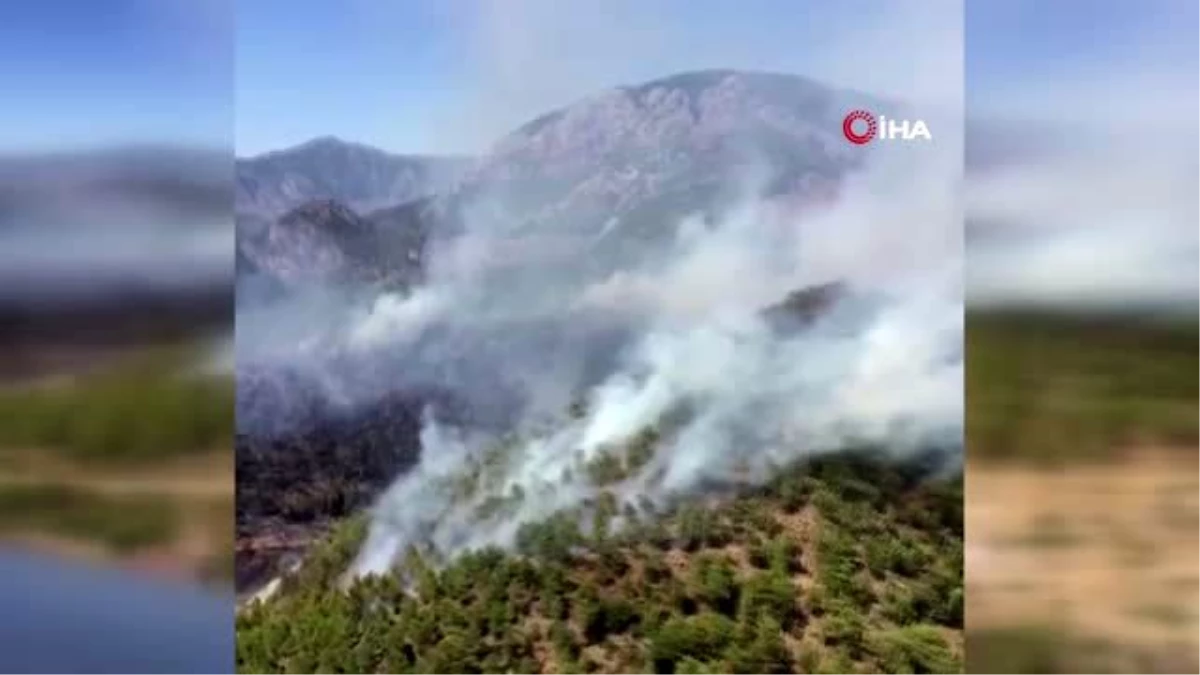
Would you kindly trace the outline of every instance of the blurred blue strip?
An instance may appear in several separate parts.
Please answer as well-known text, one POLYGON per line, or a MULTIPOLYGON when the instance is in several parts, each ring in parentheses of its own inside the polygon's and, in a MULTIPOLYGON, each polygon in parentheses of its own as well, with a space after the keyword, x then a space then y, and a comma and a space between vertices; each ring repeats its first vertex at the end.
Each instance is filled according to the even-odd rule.
POLYGON ((193 587, 140 578, 127 573, 84 565, 46 556, 13 551, 0 551, 0 671, 8 673, 232 673, 234 669, 234 597, 193 587))

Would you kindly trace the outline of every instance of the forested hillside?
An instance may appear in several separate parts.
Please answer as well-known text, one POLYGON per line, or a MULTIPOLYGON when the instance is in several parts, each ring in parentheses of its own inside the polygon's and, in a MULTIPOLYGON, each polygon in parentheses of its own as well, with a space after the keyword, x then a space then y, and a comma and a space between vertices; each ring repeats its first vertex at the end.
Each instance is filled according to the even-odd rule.
POLYGON ((747 672, 960 672, 962 665, 962 477, 930 474, 928 461, 898 463, 865 452, 826 457, 787 469, 767 486, 702 503, 691 501, 654 514, 627 508, 625 527, 615 531, 608 525, 618 509, 616 499, 604 493, 587 528, 571 513, 522 528, 515 551, 478 550, 446 563, 414 549, 392 575, 348 582, 343 577, 366 531, 363 519, 348 519, 267 602, 256 601, 238 616, 238 669, 243 672, 747 672))

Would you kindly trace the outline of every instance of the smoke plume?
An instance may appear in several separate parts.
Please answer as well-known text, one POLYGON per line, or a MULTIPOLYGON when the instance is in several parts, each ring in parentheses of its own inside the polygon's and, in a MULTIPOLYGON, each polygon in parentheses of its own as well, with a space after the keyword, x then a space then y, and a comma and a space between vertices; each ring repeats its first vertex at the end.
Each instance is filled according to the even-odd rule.
MULTIPOLYGON (((435 238, 421 286, 407 293, 344 296, 323 291, 296 297, 268 310, 239 307, 238 363, 287 367, 345 409, 354 409, 397 389, 438 390, 470 412, 466 421, 437 401, 424 410, 420 458, 379 497, 355 573, 385 571, 409 546, 430 547, 447 557, 477 546, 513 544, 522 526, 565 511, 586 517, 606 492, 633 509, 656 508, 681 498, 767 479, 775 467, 815 454, 870 443, 900 455, 934 446, 960 448, 962 425, 961 1, 874 3, 868 8, 782 12, 777 35, 727 40, 737 21, 712 26, 711 41, 667 23, 646 2, 564 12, 554 3, 530 2, 447 19, 468 24, 476 97, 445 120, 445 139, 489 139, 545 111, 614 84, 629 84, 671 72, 713 68, 798 72, 904 103, 933 130, 932 143, 843 145, 840 137, 812 138, 813 162, 854 153, 870 156, 863 168, 839 177, 836 200, 772 196, 760 179, 779 174, 766 157, 747 165, 734 197, 653 223, 655 243, 608 247, 624 231, 619 214, 596 228, 565 218, 539 230, 505 210, 505 204, 526 208, 551 186, 531 186, 529 195, 472 194, 455 236, 435 238), (782 327, 769 318, 790 293, 833 284, 834 300, 801 326, 782 327), (805 42, 794 63, 777 61, 788 50, 767 47, 805 42)), ((266 421, 239 411, 242 430, 266 421)))
POLYGON ((651 508, 713 488, 764 481, 774 468, 813 454, 869 444, 897 453, 961 445, 962 365, 961 223, 956 198, 961 170, 953 138, 938 144, 879 152, 863 173, 848 178, 840 201, 822 211, 789 211, 753 193, 714 225, 687 218, 675 224, 675 242, 650 264, 576 285, 546 268, 534 286, 554 290, 528 296, 494 283, 475 289, 462 269, 405 299, 381 300, 351 334, 374 345, 410 343, 437 320, 471 324, 477 335, 502 335, 519 320, 541 324, 542 331, 569 331, 569 323, 598 312, 621 327, 621 339, 611 340, 600 377, 582 377, 581 358, 595 343, 556 354, 532 350, 504 363, 505 371, 524 374, 519 389, 531 391, 560 379, 552 405, 528 407, 505 438, 483 437, 440 425, 435 410, 427 411, 420 464, 393 483, 375 507, 369 536, 354 569, 360 573, 384 572, 410 546, 427 546, 446 556, 480 546, 513 544, 522 525, 565 511, 585 515, 605 491, 629 508, 651 508), (781 331, 766 322, 762 309, 794 290, 832 281, 846 289, 835 303, 804 331, 781 331), (568 412, 566 395, 574 391, 579 403, 568 412))

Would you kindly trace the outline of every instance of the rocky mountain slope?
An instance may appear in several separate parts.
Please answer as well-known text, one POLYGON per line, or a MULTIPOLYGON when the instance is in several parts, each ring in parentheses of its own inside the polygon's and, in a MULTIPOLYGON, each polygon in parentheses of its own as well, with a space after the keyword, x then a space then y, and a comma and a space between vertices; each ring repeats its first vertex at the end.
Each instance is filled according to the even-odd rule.
POLYGON ((356 210, 365 211, 394 205, 434 193, 450 185, 467 164, 464 158, 392 154, 379 149, 330 137, 321 137, 295 147, 237 160, 235 204, 237 212, 276 217, 308 201, 323 199, 338 200, 356 210))
POLYGON ((414 209, 419 201, 383 209, 361 215, 342 202, 330 199, 308 201, 273 220, 250 214, 239 214, 237 253, 239 274, 264 276, 283 286, 308 284, 329 285, 352 285, 373 284, 396 288, 410 286, 420 278, 428 230, 414 209))
POLYGON ((611 89, 542 116, 509 133, 463 174, 456 187, 442 198, 449 210, 467 211, 471 228, 527 243, 524 249, 552 248, 559 257, 583 257, 591 269, 602 274, 630 266, 674 237, 673 223, 694 212, 714 216, 741 200, 765 197, 787 202, 789 208, 803 208, 835 197, 841 176, 861 163, 866 152, 845 142, 840 123, 845 111, 858 106, 881 110, 889 106, 864 95, 834 88, 799 76, 715 70, 680 74, 632 86, 611 89))
MULTIPOLYGON (((707 71, 677 75, 636 86, 612 89, 543 116, 512 132, 435 194, 383 204, 385 191, 351 190, 334 199, 309 200, 277 216, 268 208, 239 213, 239 258, 243 270, 276 279, 284 287, 303 283, 411 287, 420 283, 432 245, 467 233, 485 238, 479 263, 504 268, 506 276, 488 277, 480 294, 507 293, 461 312, 485 312, 496 305, 532 307, 550 291, 573 298, 561 289, 575 279, 594 280, 659 259, 685 216, 697 214, 710 220, 747 198, 768 198, 786 211, 818 205, 836 197, 841 177, 861 163, 863 150, 841 137, 841 118, 850 107, 881 107, 869 98, 794 76, 728 71, 707 71)), ((385 382, 394 390, 443 386, 473 403, 483 391, 489 399, 521 400, 521 387, 546 384, 529 372, 514 373, 514 364, 539 363, 561 381, 569 373, 607 368, 622 343, 619 324, 604 350, 591 346, 599 333, 588 319, 564 309, 520 323, 487 321, 465 326, 434 325, 404 346, 372 353, 355 366, 338 361, 338 373, 365 373, 354 381, 385 382), (592 361, 576 362, 581 349, 592 361)), ((338 492, 305 480, 303 455, 315 446, 276 429, 268 438, 249 433, 239 439, 239 455, 253 456, 254 475, 270 475, 279 466, 296 482, 268 487, 301 494, 338 492)), ((765 312, 770 322, 783 333, 801 329, 840 297, 840 286, 804 291, 765 312)), ((377 157, 361 147, 352 154, 328 139, 301 146, 311 162, 328 152, 330 173, 371 174, 377 157), (353 156, 361 156, 366 167, 349 167, 353 156)), ((296 397, 294 386, 248 387, 239 382, 239 418, 259 419, 250 411, 274 407, 271 397, 296 397)), ((352 481, 355 504, 388 482, 389 467, 374 467, 369 481, 352 481)), ((412 414, 419 406, 405 403, 405 417, 413 448, 418 444, 412 414)), ((248 508, 239 512, 239 526, 264 514, 248 508)), ((576 382, 554 382, 566 395, 576 382)), ((239 206, 261 202, 239 194, 239 206)), ((272 372, 256 371, 254 377, 269 382, 272 372)), ((238 486, 265 495, 266 486, 238 486)), ((247 183, 239 168, 239 191, 247 183)), ((241 307, 249 296, 238 294, 241 307)))
MULTIPOLYGON (((717 214, 725 207, 750 197, 769 197, 794 210, 835 198, 841 176, 861 162, 865 151, 841 138, 841 116, 855 106, 885 109, 886 105, 859 93, 839 90, 798 76, 715 70, 680 74, 634 86, 608 90, 533 120, 503 138, 478 161, 398 157, 374 149, 322 137, 293 149, 238 162, 238 209, 243 218, 275 219, 310 200, 331 198, 360 214, 425 197, 386 230, 414 227, 437 236, 454 236, 465 226, 504 245, 502 258, 510 265, 524 260, 577 259, 601 274, 629 266, 673 237, 672 223, 693 212, 717 214)), ((296 249, 298 267, 313 262, 296 249)))
POLYGON ((870 98, 791 75, 716 70, 680 74, 638 85, 612 89, 535 119, 499 141, 492 151, 463 175, 461 191, 494 197, 499 217, 507 216, 511 225, 572 221, 574 228, 587 229, 612 217, 630 213, 647 202, 700 186, 726 193, 757 188, 769 194, 814 190, 835 180, 861 156, 841 138, 840 120, 849 107, 872 104, 870 98))

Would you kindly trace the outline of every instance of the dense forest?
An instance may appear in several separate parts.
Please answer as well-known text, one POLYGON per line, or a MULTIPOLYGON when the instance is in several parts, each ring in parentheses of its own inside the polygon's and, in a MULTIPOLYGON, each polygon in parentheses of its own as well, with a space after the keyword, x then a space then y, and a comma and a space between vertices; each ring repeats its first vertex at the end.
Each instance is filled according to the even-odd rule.
MULTIPOLYGON (((962 479, 917 462, 894 462, 871 453, 851 453, 820 457, 784 470, 767 486, 656 509, 625 504, 603 491, 593 507, 599 518, 569 512, 524 528, 513 550, 481 550, 450 560, 414 550, 391 576, 347 582, 343 577, 366 531, 362 517, 345 519, 269 601, 246 607, 238 617, 238 667, 245 672, 937 672, 963 670, 962 479)), ((1143 322, 995 312, 968 317, 967 420, 972 460, 1057 462, 1101 458, 1132 442, 1195 447, 1195 323, 1143 322)), ((1006 649, 997 633, 972 634, 974 671, 991 671, 1009 654, 1049 663, 1066 648, 1037 647, 1018 635, 1006 649)), ((603 456, 587 468, 594 486, 614 486, 645 457, 634 442, 624 460, 603 456)), ((1070 652, 1096 654, 1098 647, 1070 652)))
POLYGON ((257 600, 239 612, 237 661, 240 672, 661 672, 665 673, 908 672, 958 672, 962 670, 963 550, 962 474, 929 457, 899 461, 866 451, 818 457, 783 470, 768 485, 662 507, 622 505, 609 493, 600 493, 589 518, 566 512, 521 528, 514 550, 480 549, 446 560, 414 546, 390 575, 347 580, 344 575, 366 532, 362 517, 346 519, 266 601, 257 600))

